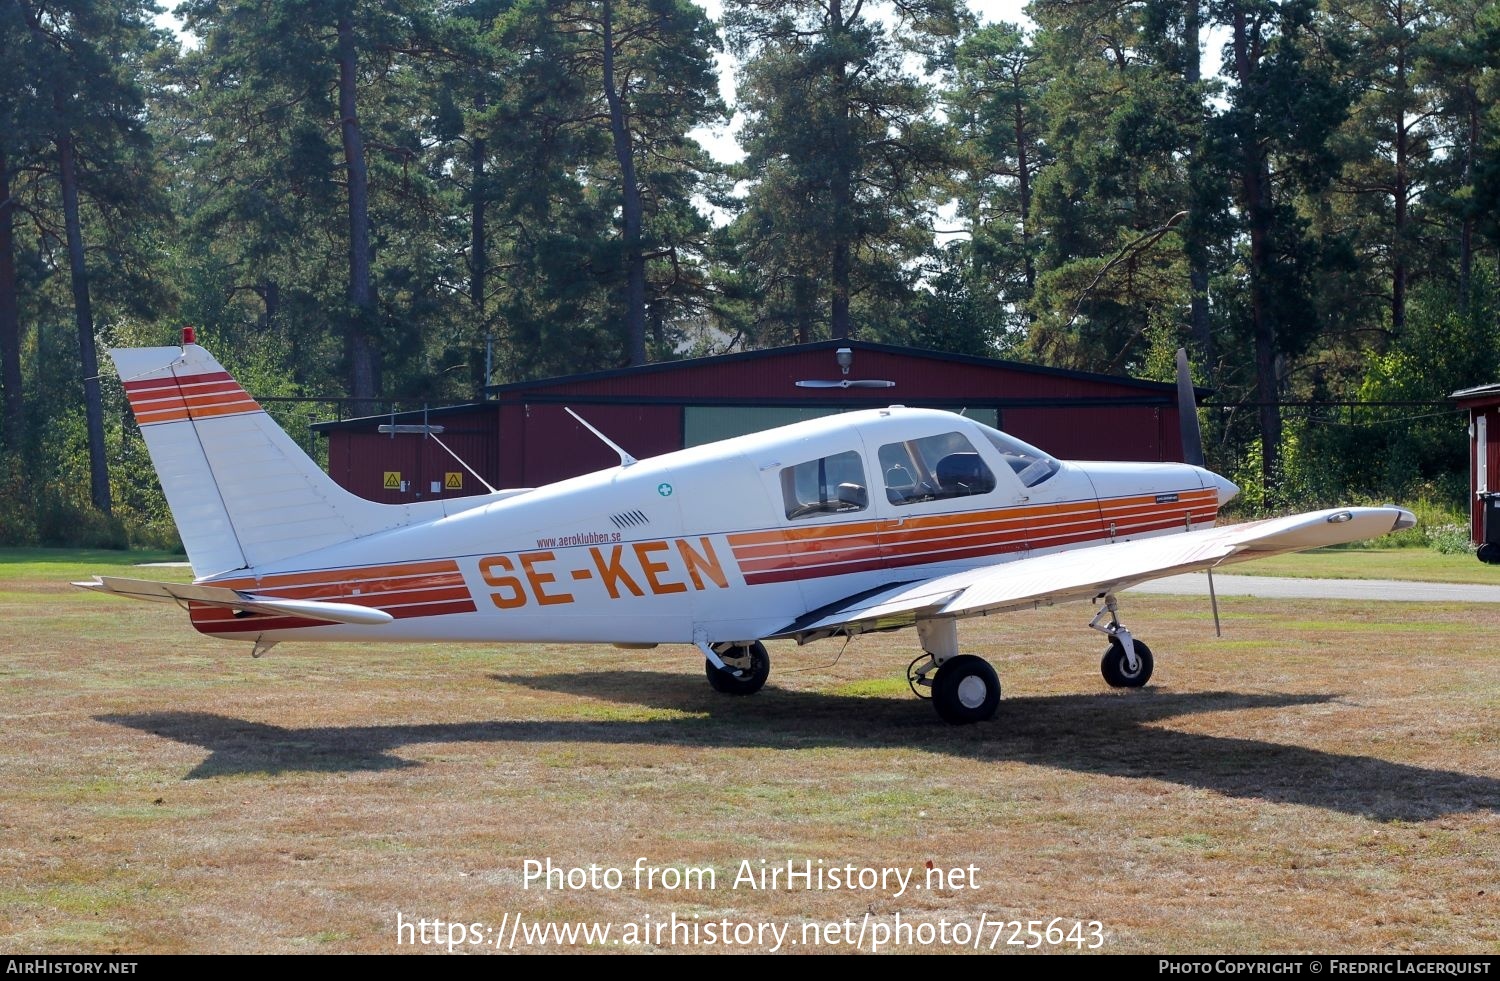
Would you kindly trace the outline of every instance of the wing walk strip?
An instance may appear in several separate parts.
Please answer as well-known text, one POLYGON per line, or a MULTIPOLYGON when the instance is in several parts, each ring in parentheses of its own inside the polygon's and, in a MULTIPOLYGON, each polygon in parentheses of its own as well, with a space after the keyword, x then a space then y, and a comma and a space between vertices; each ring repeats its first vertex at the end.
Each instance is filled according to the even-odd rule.
POLYGON ((1113 534, 1118 537, 1211 522, 1217 514, 1217 491, 1205 489, 1179 492, 1177 501, 1158 502, 1156 495, 1141 495, 1102 502, 1075 502, 1054 507, 1019 507, 966 514, 911 518, 901 523, 869 521, 730 535, 729 543, 748 585, 772 583, 896 567, 975 558, 1032 549, 1044 549, 1099 540, 1113 534))
MULTIPOLYGON (((246 577, 212 581, 204 585, 222 586, 257 595, 286 599, 320 600, 382 609, 396 619, 476 612, 476 605, 455 561, 436 561, 346 569, 338 569, 264 576, 258 579, 246 577)), ((242 613, 223 608, 190 603, 190 618, 198 631, 210 634, 234 634, 325 625, 317 620, 280 614, 242 613)))
POLYGON ((124 386, 129 402, 138 422, 141 426, 261 411, 261 407, 227 372, 212 372, 176 377, 124 382, 124 386))

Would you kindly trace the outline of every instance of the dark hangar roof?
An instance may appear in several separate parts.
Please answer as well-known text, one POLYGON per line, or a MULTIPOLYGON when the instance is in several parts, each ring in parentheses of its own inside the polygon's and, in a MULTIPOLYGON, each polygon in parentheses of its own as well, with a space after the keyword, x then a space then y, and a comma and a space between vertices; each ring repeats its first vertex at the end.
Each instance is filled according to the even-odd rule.
MULTIPOLYGON (((1000 407, 1056 407, 1074 405, 1176 405, 1175 384, 856 340, 829 340, 488 386, 484 390, 488 401, 425 410, 427 417, 438 421, 446 414, 479 411, 505 404, 548 402, 717 405, 882 407, 893 404, 930 405, 970 404, 1000 407), (842 379, 834 352, 847 346, 854 354, 850 380, 887 378, 899 381, 895 388, 806 389, 794 387, 797 379, 842 379)), ((318 432, 369 428, 372 420, 391 421, 391 414, 316 423, 311 428, 318 432)), ((423 409, 395 413, 402 423, 422 419, 423 409)), ((1211 390, 1194 389, 1200 402, 1211 390)))

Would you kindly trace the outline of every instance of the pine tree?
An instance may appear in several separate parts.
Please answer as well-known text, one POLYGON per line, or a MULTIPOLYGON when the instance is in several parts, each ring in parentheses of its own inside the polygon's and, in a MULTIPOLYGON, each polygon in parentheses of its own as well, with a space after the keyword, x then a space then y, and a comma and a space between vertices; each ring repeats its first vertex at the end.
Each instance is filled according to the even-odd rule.
MULTIPOLYGON (((726 21, 731 48, 743 59, 739 82, 740 109, 746 118, 741 141, 747 155, 741 171, 750 184, 745 209, 735 228, 741 255, 758 282, 768 307, 762 331, 809 341, 821 323, 832 338, 851 336, 855 305, 877 323, 898 321, 913 295, 915 259, 931 248, 931 203, 939 173, 947 166, 952 146, 932 117, 933 92, 911 74, 873 7, 857 1, 738 0, 726 7, 726 21)), ((945 0, 893 5, 887 12, 907 44, 934 52, 938 39, 956 32, 955 9, 945 0)))
POLYGON ((1030 320, 1026 313, 1036 285, 1037 241, 1032 212, 1033 188, 1038 174, 1050 158, 1043 141, 1042 96, 1045 80, 1037 53, 1014 24, 994 24, 969 33, 954 50, 952 80, 943 93, 944 113, 955 130, 957 158, 951 189, 967 239, 952 249, 961 256, 963 289, 989 312, 981 315, 1002 335, 1022 331, 1030 320))
MULTIPOLYGON (((308 306, 331 305, 318 283, 307 283, 307 262, 287 252, 313 248, 312 263, 325 267, 330 258, 311 237, 333 232, 329 217, 340 213, 344 274, 342 316, 338 317, 349 394, 367 411, 380 391, 383 360, 395 349, 411 342, 406 330, 381 311, 378 277, 378 243, 407 240, 400 230, 376 224, 381 210, 394 211, 394 200, 414 175, 410 165, 416 148, 398 139, 379 140, 380 164, 395 171, 372 193, 371 131, 405 129, 402 114, 414 107, 382 105, 392 87, 398 87, 408 57, 432 31, 424 0, 190 0, 180 8, 186 27, 201 38, 201 48, 188 59, 205 77, 198 90, 198 112, 214 145, 201 163, 222 192, 203 202, 206 215, 221 211, 235 216, 257 234, 236 264, 252 265, 254 253, 275 258, 274 267, 292 265, 309 293, 308 306), (381 109, 372 122, 370 108, 381 109)), ((281 283, 264 279, 252 287, 261 291, 270 315, 284 297, 281 283)))
POLYGON ((50 144, 46 163, 55 178, 61 202, 63 239, 68 257, 73 313, 79 351, 90 465, 90 496, 96 510, 108 515, 112 509, 105 441, 90 264, 86 246, 85 207, 92 206, 102 217, 138 215, 150 209, 154 197, 141 81, 150 54, 163 40, 151 24, 152 7, 140 0, 116 0, 43 4, 17 0, 25 31, 24 51, 16 52, 26 73, 24 87, 36 100, 23 111, 31 113, 33 132, 50 144))
POLYGON ((1315 299, 1319 243, 1306 234, 1306 222, 1297 212, 1296 195, 1324 190, 1340 163, 1329 137, 1345 118, 1351 94, 1334 79, 1331 66, 1338 56, 1318 58, 1318 46, 1334 42, 1313 30, 1313 0, 1218 0, 1211 6, 1215 18, 1229 30, 1226 64, 1228 106, 1212 123, 1219 155, 1235 173, 1234 192, 1249 250, 1244 262, 1248 296, 1242 305, 1250 338, 1264 486, 1274 488, 1279 479, 1282 436, 1282 359, 1302 353, 1316 339, 1320 327, 1315 299))

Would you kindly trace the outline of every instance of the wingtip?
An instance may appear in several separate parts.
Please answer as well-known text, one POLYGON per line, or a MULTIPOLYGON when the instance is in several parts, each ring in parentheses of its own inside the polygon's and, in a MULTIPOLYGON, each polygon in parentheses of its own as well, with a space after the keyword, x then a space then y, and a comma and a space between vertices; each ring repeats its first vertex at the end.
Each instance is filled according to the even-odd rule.
POLYGON ((1417 519, 1414 513, 1408 510, 1396 507, 1397 515, 1392 528, 1393 532, 1409 529, 1415 527, 1417 523, 1417 519))

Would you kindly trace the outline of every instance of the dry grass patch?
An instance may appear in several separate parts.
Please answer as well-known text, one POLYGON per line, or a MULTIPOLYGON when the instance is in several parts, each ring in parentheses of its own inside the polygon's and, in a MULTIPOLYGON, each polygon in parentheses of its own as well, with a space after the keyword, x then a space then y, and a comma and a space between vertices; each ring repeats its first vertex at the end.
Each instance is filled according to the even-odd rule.
POLYGON ((550 921, 698 917, 790 923, 876 916, 1100 919, 1111 951, 1493 951, 1500 942, 1500 740, 1493 612, 1441 605, 1225 600, 1227 638, 1215 640, 1203 601, 1146 595, 1127 601, 1128 621, 1157 651, 1157 679, 1143 692, 1110 692, 1098 677, 1099 643, 1081 606, 966 622, 963 646, 993 661, 1008 692, 994 723, 954 730, 908 694, 900 673, 915 651, 914 633, 862 638, 849 645, 774 646, 771 686, 751 699, 714 695, 688 648, 635 653, 541 645, 392 647, 284 646, 255 662, 245 646, 199 638, 172 609, 76 593, 56 580, 21 577, 0 589, 7 653, 1 661, 0 947, 14 951, 395 951, 395 916, 498 924, 507 912, 550 921), (905 894, 729 889, 743 861, 809 859, 860 866, 978 866, 979 889, 905 894), (522 887, 524 859, 630 868, 641 855, 655 866, 714 868, 717 890, 544 892, 522 887))

